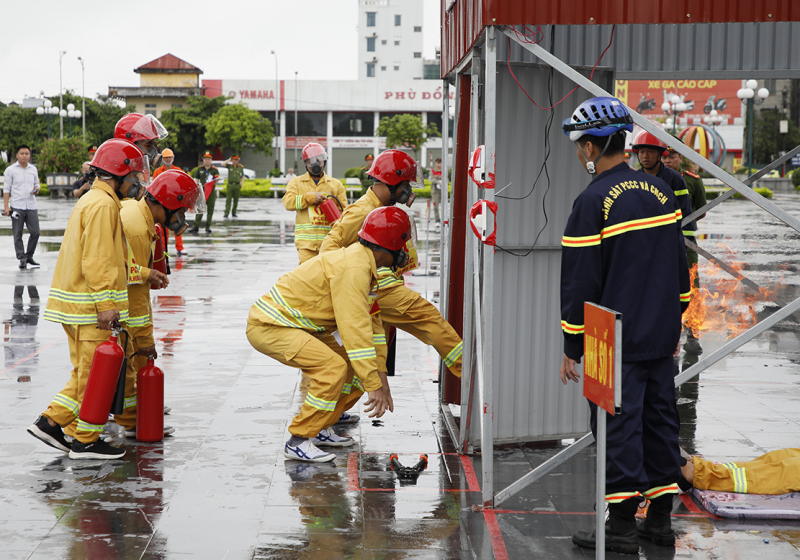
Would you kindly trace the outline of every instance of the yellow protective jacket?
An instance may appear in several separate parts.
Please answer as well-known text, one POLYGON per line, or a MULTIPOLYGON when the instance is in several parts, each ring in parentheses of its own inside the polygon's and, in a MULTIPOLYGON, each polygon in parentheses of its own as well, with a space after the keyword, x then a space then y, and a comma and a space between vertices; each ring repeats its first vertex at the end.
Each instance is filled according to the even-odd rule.
POLYGON ((119 311, 121 323, 128 321, 128 302, 125 241, 120 216, 121 204, 113 189, 106 183, 97 179, 90 190, 78 201, 69 219, 57 260, 44 318, 51 321, 65 324, 82 325, 96 324, 98 312, 115 309, 119 311))
POLYGON ((148 346, 153 344, 152 329, 152 310, 150 300, 150 284, 147 280, 149 276, 152 265, 154 246, 156 238, 154 217, 146 201, 143 199, 139 201, 127 200, 123 202, 120 214, 127 242, 128 256, 128 269, 129 327, 150 327, 137 342, 140 346, 148 346))
POLYGON ((368 214, 373 210, 382 206, 381 202, 370 188, 366 194, 345 209, 340 219, 333 224, 319 249, 320 253, 348 247, 358 241, 358 234, 368 214))
POLYGON ((379 389, 382 384, 377 372, 378 366, 376 344, 385 344, 385 335, 379 323, 373 323, 370 314, 373 299, 369 296, 377 280, 377 270, 373 252, 359 243, 346 249, 327 253, 304 263, 292 272, 282 276, 269 292, 258 299, 250 309, 248 323, 258 325, 270 325, 300 329, 317 334, 338 332, 354 372, 367 392, 379 389))
POLYGON ((330 230, 331 226, 316 204, 315 192, 331 194, 338 199, 343 209, 347 204, 346 191, 340 181, 325 174, 316 185, 308 172, 303 175, 295 177, 288 183, 286 192, 282 199, 285 208, 290 211, 296 211, 295 236, 295 244, 298 249, 305 249, 318 250, 324 238, 330 230))

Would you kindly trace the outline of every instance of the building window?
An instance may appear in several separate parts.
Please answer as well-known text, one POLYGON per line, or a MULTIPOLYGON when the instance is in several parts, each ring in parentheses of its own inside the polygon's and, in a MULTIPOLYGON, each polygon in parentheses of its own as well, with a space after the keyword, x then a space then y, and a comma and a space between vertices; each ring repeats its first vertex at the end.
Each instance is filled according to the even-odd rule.
POLYGON ((156 104, 152 104, 146 103, 145 106, 145 110, 144 114, 146 115, 150 115, 157 116, 156 104))
POLYGON ((376 41, 374 37, 368 37, 367 40, 367 52, 375 52, 376 41))
POLYGON ((394 71, 399 71, 400 67, 398 66, 394 66, 394 71))
POLYGON ((397 26, 401 26, 401 15, 395 15, 394 20, 394 25, 397 26))
MULTIPOLYGON (((323 137, 327 136, 327 112, 298 112, 298 136, 306 136, 323 137)), ((293 114, 287 112, 286 125, 286 135, 290 137, 295 136, 295 131, 293 114)))
POLYGON ((376 25, 376 13, 374 12, 366 12, 366 19, 367 17, 366 23, 367 27, 375 27, 376 25))
POLYGON ((385 66, 381 66, 381 71, 386 71, 387 67, 385 66))
POLYGON ((387 45, 387 40, 382 40, 381 43, 383 45, 387 45))
POLYGON ((420 32, 422 31, 422 27, 420 26, 414 26, 414 32, 420 32))
POLYGON ((421 58, 422 54, 421 52, 415 52, 414 54, 414 58, 421 58))
POLYGON ((375 64, 373 63, 367 63, 367 77, 375 77, 375 64))
POLYGON ((332 112, 333 136, 355 137, 371 137, 374 133, 374 112, 332 112))
POLYGON ((172 103, 171 108, 183 108, 183 105, 181 104, 173 104, 172 103))
POLYGON ((400 41, 399 40, 395 40, 394 43, 395 46, 399 46, 400 45, 400 41))

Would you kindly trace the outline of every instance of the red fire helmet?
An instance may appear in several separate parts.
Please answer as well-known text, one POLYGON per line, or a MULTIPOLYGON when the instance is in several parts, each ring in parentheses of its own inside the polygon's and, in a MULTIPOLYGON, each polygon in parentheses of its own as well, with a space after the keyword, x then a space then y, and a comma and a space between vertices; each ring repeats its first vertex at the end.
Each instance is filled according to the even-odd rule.
POLYGON ((309 143, 303 148, 302 153, 302 159, 305 163, 312 158, 321 156, 321 161, 327 161, 327 154, 324 148, 320 144, 316 143, 309 143))
POLYGON ((125 139, 134 142, 145 140, 160 140, 168 136, 168 132, 158 119, 151 115, 144 115, 137 113, 131 113, 122 117, 117 123, 115 127, 114 134, 114 138, 125 139))
POLYGON ((118 177, 125 176, 132 172, 139 171, 149 177, 149 159, 138 146, 129 141, 115 138, 106 141, 96 151, 90 164, 92 167, 118 177))
POLYGON ((645 147, 651 148, 657 150, 663 150, 664 154, 668 153, 668 149, 667 144, 659 139, 648 131, 642 130, 636 135, 632 144, 632 150, 638 154, 640 148, 645 147))
POLYGON ((178 169, 171 169, 159 174, 156 178, 146 189, 159 203, 169 210, 175 210, 186 207, 189 212, 197 214, 205 213, 205 198, 203 190, 191 176, 178 169))
POLYGON ((360 238, 391 251, 397 251, 403 249, 408 241, 412 239, 411 221, 405 211, 392 206, 375 208, 368 214, 358 234, 360 238))
POLYGON ((409 181, 412 188, 421 188, 424 186, 419 167, 416 161, 407 154, 399 150, 386 150, 380 154, 374 160, 370 169, 367 173, 370 177, 387 185, 394 186, 404 181, 409 181))

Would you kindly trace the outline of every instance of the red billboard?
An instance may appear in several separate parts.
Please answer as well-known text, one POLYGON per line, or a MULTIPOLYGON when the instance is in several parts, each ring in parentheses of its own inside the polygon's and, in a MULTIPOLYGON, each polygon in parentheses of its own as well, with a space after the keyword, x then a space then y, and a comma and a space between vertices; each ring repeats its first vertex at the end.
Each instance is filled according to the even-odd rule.
POLYGON ((701 124, 703 118, 713 110, 717 111, 724 124, 735 124, 733 119, 742 117, 742 104, 735 93, 742 87, 742 82, 738 80, 669 79, 665 80, 617 80, 615 86, 615 96, 627 105, 649 119, 654 120, 668 116, 662 109, 662 105, 676 95, 687 105, 687 110, 679 115, 679 119, 687 119, 687 124, 701 124))

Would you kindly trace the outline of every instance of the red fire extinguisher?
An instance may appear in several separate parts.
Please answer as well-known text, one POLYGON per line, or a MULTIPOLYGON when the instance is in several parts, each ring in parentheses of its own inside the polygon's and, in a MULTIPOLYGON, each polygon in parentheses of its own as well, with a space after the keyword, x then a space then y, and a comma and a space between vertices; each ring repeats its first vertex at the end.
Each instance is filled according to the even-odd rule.
POLYGON ((145 442, 155 442, 163 440, 164 434, 164 372, 154 364, 154 359, 148 357, 147 364, 137 372, 137 412, 136 435, 137 440, 145 442))
POLYGON ((112 327, 112 334, 108 341, 101 343, 95 351, 84 395, 78 416, 81 420, 90 424, 103 425, 107 423, 125 356, 124 350, 117 342, 121 330, 118 323, 112 327))
POLYGON ((342 213, 341 204, 337 198, 329 194, 327 198, 323 203, 319 205, 320 210, 321 210, 330 224, 332 224, 341 217, 342 213))
MULTIPOLYGON (((164 245, 165 239, 161 224, 155 224, 156 237, 153 258, 153 269, 161 272, 165 274, 169 274, 169 268, 164 245)), ((151 285, 151 289, 161 289, 161 286, 151 285)))

